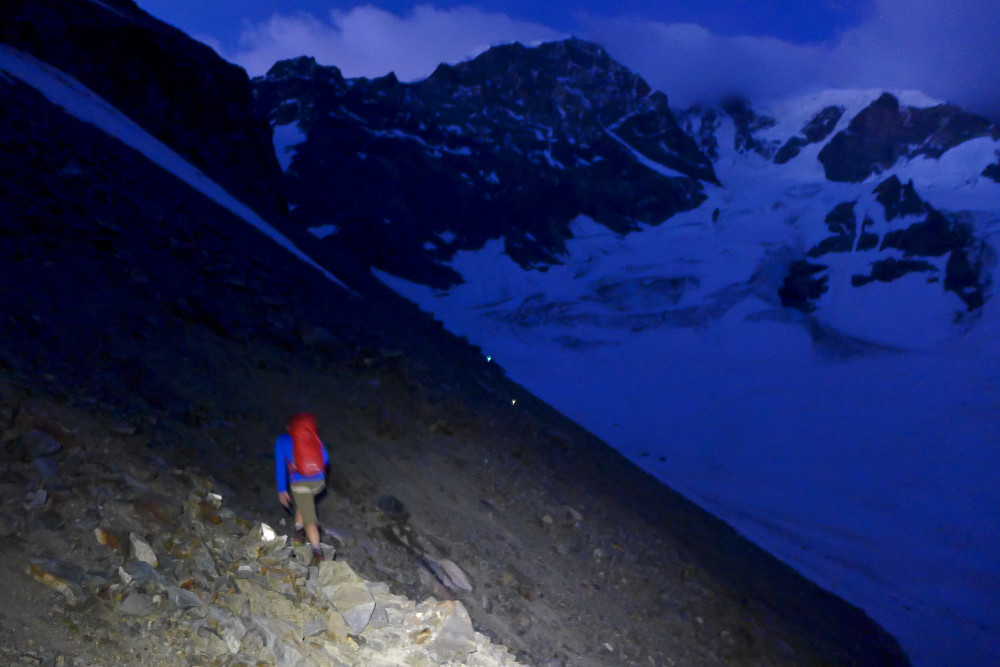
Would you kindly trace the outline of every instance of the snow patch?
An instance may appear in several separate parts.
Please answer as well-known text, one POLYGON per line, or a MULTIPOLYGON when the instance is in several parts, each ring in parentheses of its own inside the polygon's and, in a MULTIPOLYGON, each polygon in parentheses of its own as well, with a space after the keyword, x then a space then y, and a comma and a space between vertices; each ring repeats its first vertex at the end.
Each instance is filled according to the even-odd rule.
POLYGON ((296 122, 283 125, 277 125, 273 127, 273 136, 272 138, 276 156, 283 171, 287 171, 290 166, 295 154, 295 148, 306 140, 306 135, 296 122))
POLYGON ((609 136, 628 150, 636 160, 648 168, 663 176, 670 178, 689 178, 687 175, 652 160, 647 157, 634 148, 607 127, 603 129, 609 136))
POLYGON ((308 228, 308 231, 315 236, 320 239, 339 233, 339 228, 335 225, 330 224, 326 225, 308 228))

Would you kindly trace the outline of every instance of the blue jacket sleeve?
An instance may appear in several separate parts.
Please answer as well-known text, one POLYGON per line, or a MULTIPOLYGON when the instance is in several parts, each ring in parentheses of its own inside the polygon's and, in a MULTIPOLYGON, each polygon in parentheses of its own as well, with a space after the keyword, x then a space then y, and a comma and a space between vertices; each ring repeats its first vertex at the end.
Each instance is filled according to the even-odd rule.
POLYGON ((291 452, 286 452, 287 447, 285 445, 284 436, 280 436, 276 439, 274 451, 276 479, 279 494, 288 490, 288 459, 291 452))

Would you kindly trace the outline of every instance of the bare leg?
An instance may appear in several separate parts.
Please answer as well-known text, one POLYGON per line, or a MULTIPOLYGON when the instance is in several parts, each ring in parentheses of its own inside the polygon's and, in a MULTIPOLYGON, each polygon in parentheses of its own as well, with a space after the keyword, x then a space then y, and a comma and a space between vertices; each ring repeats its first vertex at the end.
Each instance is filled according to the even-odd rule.
POLYGON ((319 548, 320 542, 318 526, 315 524, 305 525, 305 532, 310 543, 314 550, 319 548))
MULTIPOLYGON (((319 549, 320 542, 318 526, 315 524, 305 525, 304 527, 307 538, 313 549, 314 550, 319 549)), ((303 525, 303 520, 301 512, 297 507, 295 517, 296 525, 303 525)))

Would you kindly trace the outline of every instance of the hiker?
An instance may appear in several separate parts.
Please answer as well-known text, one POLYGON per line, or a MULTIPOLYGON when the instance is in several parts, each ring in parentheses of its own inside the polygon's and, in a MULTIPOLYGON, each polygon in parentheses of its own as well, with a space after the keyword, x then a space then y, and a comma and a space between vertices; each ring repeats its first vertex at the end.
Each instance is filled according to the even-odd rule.
POLYGON ((279 501, 288 510, 293 498, 295 506, 295 530, 293 541, 296 545, 304 544, 307 538, 313 554, 312 563, 317 564, 325 559, 320 544, 319 531, 314 497, 325 488, 325 473, 329 460, 327 451, 318 436, 315 416, 309 413, 296 413, 289 418, 287 424, 288 433, 278 436, 275 443, 275 462, 279 501), (289 479, 291 483, 290 494, 288 485, 289 479))

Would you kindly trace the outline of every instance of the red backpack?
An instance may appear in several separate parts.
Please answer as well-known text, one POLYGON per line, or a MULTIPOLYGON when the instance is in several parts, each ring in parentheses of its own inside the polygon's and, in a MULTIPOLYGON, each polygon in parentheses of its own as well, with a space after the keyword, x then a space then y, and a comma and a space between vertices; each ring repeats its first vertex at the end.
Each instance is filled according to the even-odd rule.
POLYGON ((298 413, 289 418, 287 427, 293 442, 293 459, 289 464, 290 470, 304 477, 313 477, 324 474, 325 466, 321 442, 317 434, 317 426, 315 416, 309 413, 298 413))

